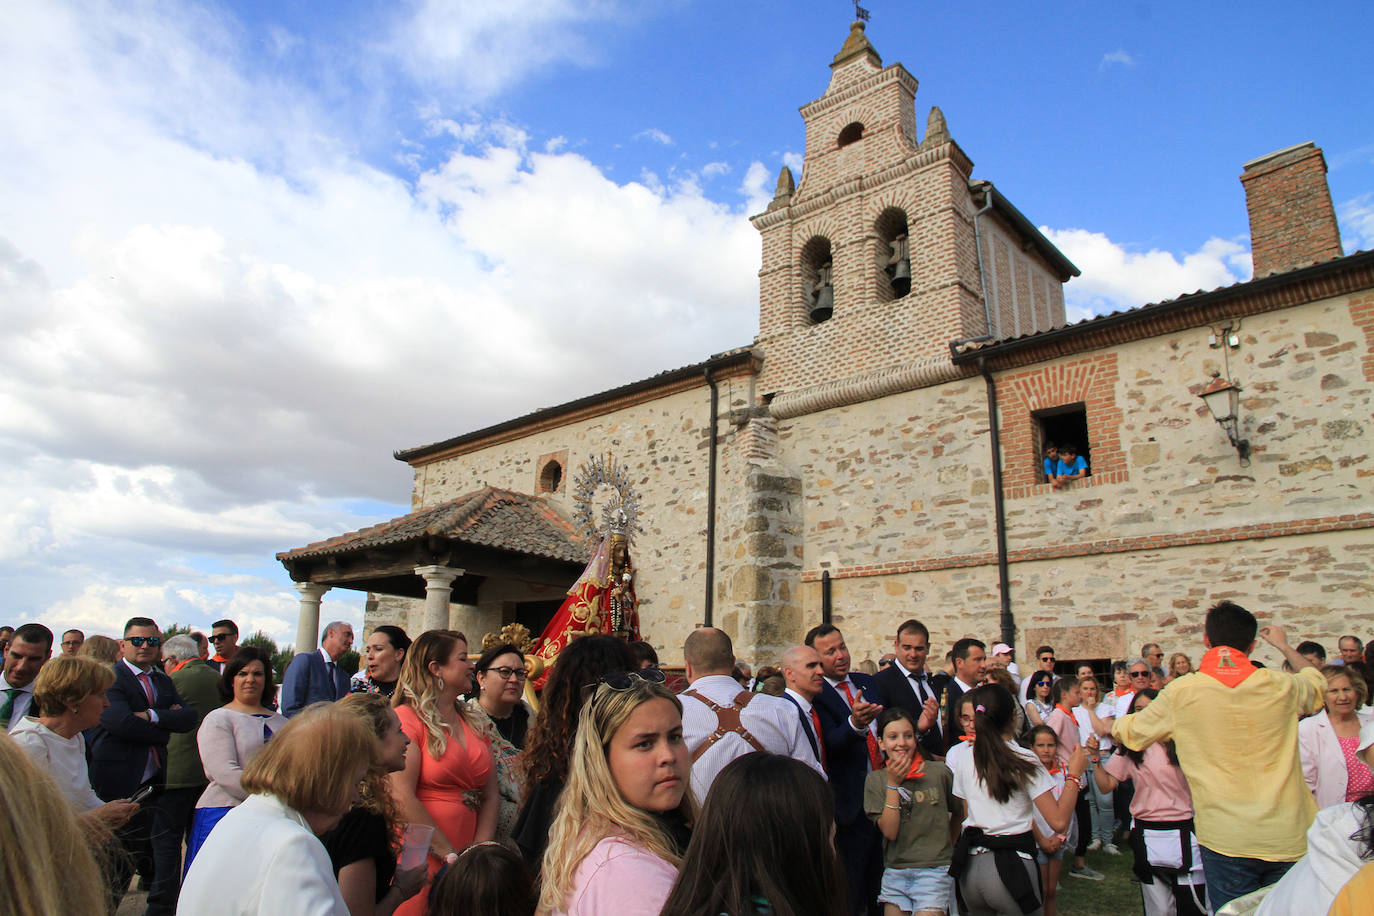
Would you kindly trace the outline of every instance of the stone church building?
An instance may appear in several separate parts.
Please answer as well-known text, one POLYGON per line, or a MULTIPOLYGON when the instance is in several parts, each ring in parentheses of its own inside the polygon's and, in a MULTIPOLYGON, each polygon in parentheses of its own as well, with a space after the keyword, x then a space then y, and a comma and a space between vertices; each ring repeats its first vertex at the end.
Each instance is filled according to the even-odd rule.
POLYGON ((826 93, 802 107, 806 156, 799 185, 784 167, 771 205, 752 220, 762 237, 759 334, 753 343, 632 384, 396 454, 414 469, 411 515, 278 555, 303 595, 298 645, 316 644, 320 595, 333 586, 369 592, 365 627, 396 621, 412 633, 447 624, 474 638, 517 620, 538 633, 582 568, 589 546, 571 522, 577 469, 593 455, 607 455, 626 470, 643 503, 644 521, 633 548, 642 627, 666 664, 680 664, 683 638, 702 623, 725 628, 742 658, 765 664, 825 617, 842 627, 856 659, 888 651, 897 622, 914 615, 928 624, 937 654, 963 635, 1012 642, 1023 660, 1042 641, 1054 644, 1061 659, 1120 659, 1150 640, 1200 656, 1202 612, 1226 597, 1331 648, 1345 631, 1374 637, 1374 480, 1368 432, 1374 423, 1374 253, 1343 254, 1320 150, 1308 142, 1244 164, 1255 279, 1066 325, 1062 285, 1079 271, 975 168, 935 107, 918 131, 915 79, 899 64, 885 66, 857 23, 833 61, 826 93), (1039 455, 1047 442, 1077 444, 1090 475, 1059 490, 1044 482, 1039 455), (1239 391, 1232 436, 1198 395, 1229 382, 1239 391))

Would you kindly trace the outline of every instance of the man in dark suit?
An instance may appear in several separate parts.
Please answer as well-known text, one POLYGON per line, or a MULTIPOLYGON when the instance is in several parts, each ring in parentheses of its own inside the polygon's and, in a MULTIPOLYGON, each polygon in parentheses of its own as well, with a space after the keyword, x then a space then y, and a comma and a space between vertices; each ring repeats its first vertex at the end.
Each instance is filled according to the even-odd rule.
POLYGON ((281 707, 283 715, 292 717, 310 704, 323 701, 332 702, 345 696, 349 689, 350 674, 339 669, 338 660, 351 647, 354 637, 352 626, 343 621, 334 621, 326 626, 319 651, 298 653, 288 666, 283 679, 281 694, 281 707))
POLYGON ((971 638, 963 638, 955 642, 952 652, 956 675, 946 685, 946 705, 944 729, 946 747, 951 747, 965 734, 958 720, 958 701, 961 696, 979 685, 984 676, 986 664, 986 646, 981 641, 971 638))
MULTIPOLYGON (((109 704, 88 736, 89 775, 92 787, 100 798, 107 801, 131 797, 143 784, 162 785, 167 757, 167 745, 171 734, 191 731, 197 724, 200 716, 194 708, 185 706, 171 679, 156 665, 161 649, 160 629, 152 619, 135 616, 126 623, 121 648, 122 658, 114 663, 115 682, 105 694, 109 704)), ((152 808, 146 805, 115 834, 134 862, 144 865, 140 870, 150 872, 149 836, 152 808)))
POLYGON ((827 761, 822 741, 823 737, 819 715, 814 706, 815 700, 825 686, 823 667, 819 656, 813 648, 803 645, 788 648, 782 655, 782 669, 785 686, 783 697, 796 707, 798 716, 815 758, 824 768, 827 761))
POLYGON ((939 698, 946 685, 947 678, 933 679, 925 667, 929 650, 929 630, 918 620, 908 619, 899 626, 894 645, 896 656, 893 662, 873 675, 873 683, 881 704, 886 708, 897 707, 905 709, 917 724, 920 748, 928 756, 942 757, 946 751, 939 723, 939 698))
POLYGON ((851 912, 858 915, 881 912, 875 901, 882 874, 881 834, 863 811, 864 783, 868 773, 884 766, 874 724, 882 710, 869 675, 849 672, 850 655, 841 632, 831 624, 821 624, 807 633, 805 643, 816 651, 821 661, 825 682, 814 703, 822 726, 826 765, 835 799, 836 834, 834 842, 845 866, 851 912))

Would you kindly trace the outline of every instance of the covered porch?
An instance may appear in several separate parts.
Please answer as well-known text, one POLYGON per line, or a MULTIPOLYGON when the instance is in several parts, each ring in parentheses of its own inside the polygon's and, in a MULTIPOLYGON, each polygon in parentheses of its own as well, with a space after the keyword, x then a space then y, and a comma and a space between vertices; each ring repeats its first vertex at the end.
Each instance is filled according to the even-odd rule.
MULTIPOLYGON (((321 599, 332 587, 424 600, 423 629, 448 628, 453 603, 476 608, 479 592, 486 584, 520 584, 562 591, 572 585, 584 567, 590 547, 585 537, 544 498, 488 486, 444 503, 424 508, 384 523, 276 554, 301 594, 296 644, 297 652, 318 645, 321 599)), ((476 643, 481 634, 470 634, 476 643)))

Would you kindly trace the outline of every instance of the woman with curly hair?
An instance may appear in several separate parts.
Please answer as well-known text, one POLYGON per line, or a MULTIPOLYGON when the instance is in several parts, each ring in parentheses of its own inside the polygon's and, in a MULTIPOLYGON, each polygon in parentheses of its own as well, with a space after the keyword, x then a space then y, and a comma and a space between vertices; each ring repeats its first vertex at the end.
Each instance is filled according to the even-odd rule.
POLYGON ((558 656, 543 690, 541 708, 527 739, 523 758, 524 780, 524 800, 512 834, 527 864, 537 872, 540 867, 554 815, 554 807, 567 779, 579 714, 584 701, 584 689, 608 673, 631 670, 637 667, 626 644, 613 636, 594 635, 575 639, 558 656))
POLYGON ((401 872, 396 871, 402 825, 387 780, 389 774, 404 769, 409 739, 401 729, 400 722, 387 697, 379 693, 354 693, 337 702, 337 708, 353 713, 366 722, 376 737, 378 744, 377 762, 359 784, 359 800, 333 829, 321 836, 351 916, 390 916, 403 901, 418 893, 426 878, 426 869, 423 865, 401 872))
POLYGON ((692 795, 688 792, 690 763, 682 732, 681 703, 663 683, 657 668, 636 673, 625 672, 604 676, 580 711, 570 770, 545 852, 539 910, 557 916, 658 916, 675 881, 688 837, 687 825, 693 814, 692 795))
MULTIPOLYGON (((469 659, 467 638, 457 631, 433 630, 421 634, 408 650, 392 700, 403 731, 415 747, 406 756, 405 768, 388 777, 400 811, 407 822, 434 825, 428 861, 430 875, 437 871, 447 857, 474 843, 493 839, 499 807, 497 776, 488 744, 474 726, 461 695, 471 688, 473 665, 469 659)), ((398 906, 396 913, 419 916, 425 912, 427 893, 420 893, 398 906)))

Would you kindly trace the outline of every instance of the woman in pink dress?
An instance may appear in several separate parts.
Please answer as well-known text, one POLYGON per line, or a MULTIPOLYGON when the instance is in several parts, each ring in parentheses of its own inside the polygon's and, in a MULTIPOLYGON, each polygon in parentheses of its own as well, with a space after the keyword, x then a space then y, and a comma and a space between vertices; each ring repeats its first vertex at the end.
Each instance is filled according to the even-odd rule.
MULTIPOLYGON (((435 827, 428 861, 431 878, 449 854, 460 852, 472 843, 493 839, 499 807, 498 784, 488 745, 468 721, 460 695, 471 687, 472 664, 468 659, 467 638, 457 631, 435 630, 422 633, 408 650, 392 700, 403 730, 412 742, 403 771, 391 774, 391 788, 402 815, 407 823, 431 824, 435 827)), ((426 911, 428 888, 396 909, 398 916, 419 916, 426 911)))

